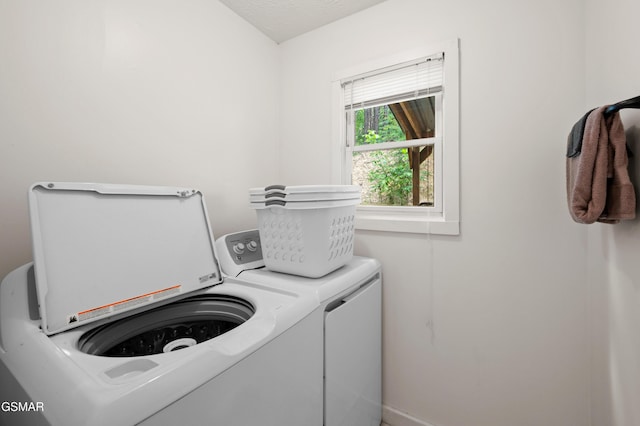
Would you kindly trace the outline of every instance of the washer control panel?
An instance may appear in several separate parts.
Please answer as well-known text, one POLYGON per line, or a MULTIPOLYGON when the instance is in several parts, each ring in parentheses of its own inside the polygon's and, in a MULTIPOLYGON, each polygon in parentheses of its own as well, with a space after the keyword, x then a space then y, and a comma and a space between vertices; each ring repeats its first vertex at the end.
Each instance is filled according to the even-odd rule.
POLYGON ((216 249, 223 272, 230 276, 236 276, 244 270, 250 269, 254 269, 265 266, 264 264, 260 242, 260 236, 258 230, 254 229, 225 235, 216 241, 216 249))

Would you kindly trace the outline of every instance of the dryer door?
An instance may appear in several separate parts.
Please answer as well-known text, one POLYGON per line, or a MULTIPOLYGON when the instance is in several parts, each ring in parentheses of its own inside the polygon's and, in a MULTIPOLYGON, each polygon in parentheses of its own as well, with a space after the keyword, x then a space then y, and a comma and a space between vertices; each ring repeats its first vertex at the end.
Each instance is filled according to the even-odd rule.
POLYGON ((379 425, 381 420, 381 275, 377 274, 354 292, 329 304, 325 316, 325 426, 362 426, 379 425))

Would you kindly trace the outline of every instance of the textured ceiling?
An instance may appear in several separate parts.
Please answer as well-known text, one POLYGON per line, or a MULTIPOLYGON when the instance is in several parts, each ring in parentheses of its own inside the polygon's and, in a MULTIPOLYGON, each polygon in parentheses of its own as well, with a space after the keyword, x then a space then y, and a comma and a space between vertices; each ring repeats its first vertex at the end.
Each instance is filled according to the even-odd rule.
POLYGON ((219 0, 240 16, 253 25, 277 43, 280 43, 294 37, 322 26, 384 1, 385 0, 219 0))

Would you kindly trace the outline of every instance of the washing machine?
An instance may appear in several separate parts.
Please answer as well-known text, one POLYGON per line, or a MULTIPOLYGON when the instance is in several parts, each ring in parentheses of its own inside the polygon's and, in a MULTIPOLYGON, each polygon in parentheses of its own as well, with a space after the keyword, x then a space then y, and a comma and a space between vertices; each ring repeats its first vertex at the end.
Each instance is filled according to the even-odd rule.
POLYGON ((382 278, 380 263, 375 259, 355 256, 343 266, 331 273, 319 278, 310 278, 273 271, 264 267, 259 230, 249 230, 222 236, 216 242, 223 272, 231 276, 236 276, 244 281, 264 285, 272 289, 309 295, 317 301, 323 318, 321 325, 323 366, 323 413, 325 426, 379 426, 381 422, 381 295, 382 278))
POLYGON ((305 292, 222 275, 202 193, 192 189, 67 183, 37 183, 28 190, 34 261, 9 273, 0 284, 0 425, 205 425, 323 425, 323 350, 321 325, 324 316, 317 299, 305 292))

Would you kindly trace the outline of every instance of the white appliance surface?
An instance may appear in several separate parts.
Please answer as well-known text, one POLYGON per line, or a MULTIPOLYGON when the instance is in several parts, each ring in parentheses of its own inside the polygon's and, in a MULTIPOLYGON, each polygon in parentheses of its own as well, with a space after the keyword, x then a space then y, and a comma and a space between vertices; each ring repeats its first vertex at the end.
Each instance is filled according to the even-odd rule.
POLYGON ((274 272, 267 269, 247 270, 240 273, 238 278, 285 291, 296 291, 312 295, 320 304, 325 316, 323 338, 324 374, 324 426, 364 426, 379 425, 381 421, 381 364, 381 291, 382 283, 380 263, 374 259, 355 256, 346 265, 323 277, 314 279, 274 272))
POLYGON ((324 408, 326 426, 342 426, 346 425, 377 426, 381 420, 381 372, 382 368, 381 349, 381 281, 377 276, 364 287, 340 299, 340 304, 335 304, 333 310, 329 304, 325 313, 324 350, 325 397, 324 408))
MULTIPOLYGON (((1 413, 5 416, 12 415, 9 424, 39 425, 36 415, 43 414, 42 424, 66 425, 94 425, 135 424, 155 415, 181 399, 214 399, 220 396, 205 391, 207 383, 214 383, 222 372, 234 379, 225 392, 243 389, 255 396, 278 392, 281 398, 299 404, 298 418, 315 425, 322 425, 321 379, 322 375, 321 332, 322 314, 314 300, 307 296, 264 288, 232 279, 200 292, 208 294, 226 294, 239 297, 253 303, 257 311, 249 320, 227 333, 189 348, 157 355, 121 358, 89 355, 80 351, 77 343, 81 335, 96 325, 87 325, 49 337, 42 332, 35 308, 33 281, 29 282, 30 265, 24 265, 8 275, 0 285, 0 395, 3 401, 19 400, 21 394, 29 401, 44 402, 43 413, 1 413), (256 376, 241 368, 244 358, 251 358, 264 369, 256 376), (299 334, 297 324, 304 330, 308 340, 302 342, 286 337, 287 333, 299 334), (277 367, 295 354, 295 361, 286 363, 288 375, 281 375, 277 367), (262 346, 270 346, 270 351, 261 351, 262 346), (11 389, 11 382, 20 389, 11 389)), ((187 412, 178 412, 183 424, 196 424, 213 416, 226 425, 241 425, 234 420, 238 415, 255 417, 255 424, 277 425, 283 415, 273 407, 251 410, 240 400, 221 406, 218 399, 219 412, 210 411, 213 403, 198 406, 187 412)), ((229 395, 220 397, 229 402, 229 395)))
POLYGON ((129 311, 221 282, 222 278, 217 262, 203 195, 198 191, 182 188, 95 184, 61 183, 34 183, 29 192, 29 198, 35 271, 40 313, 44 332, 52 334, 90 322, 129 311))
MULTIPOLYGON (((103 425, 166 424, 170 421, 185 425, 222 424, 226 426, 267 425, 323 425, 323 370, 322 337, 323 312, 314 294, 230 278, 223 281, 203 197, 198 191, 178 188, 62 183, 41 183, 30 188, 30 207, 35 263, 22 266, 5 277, 0 284, 0 400, 39 403, 43 410, 0 413, 0 425, 103 425), (89 335, 100 344, 103 330, 124 330, 136 337, 137 327, 149 318, 164 324, 173 318, 157 319, 157 312, 166 312, 196 297, 200 300, 236 299, 250 307, 251 313, 231 329, 199 343, 192 339, 176 339, 163 347, 174 351, 132 355, 128 352, 108 356, 83 350, 89 335)), ((201 313, 188 311, 184 318, 198 318, 201 313)))
POLYGON ((380 271, 380 264, 376 259, 354 256, 350 262, 335 271, 320 278, 309 278, 276 272, 265 269, 245 270, 238 276, 243 280, 262 284, 271 288, 276 288, 291 291, 310 293, 316 297, 319 303, 327 303, 349 292, 380 271))

